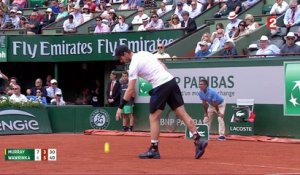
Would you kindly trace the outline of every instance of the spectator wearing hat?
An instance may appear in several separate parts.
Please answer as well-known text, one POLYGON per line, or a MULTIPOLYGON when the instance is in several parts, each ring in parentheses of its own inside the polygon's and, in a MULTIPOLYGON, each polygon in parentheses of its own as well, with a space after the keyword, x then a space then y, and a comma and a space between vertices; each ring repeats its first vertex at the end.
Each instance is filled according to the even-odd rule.
POLYGON ((50 80, 51 86, 46 89, 47 93, 47 97, 52 100, 52 99, 56 99, 55 98, 56 93, 58 93, 62 94, 62 90, 59 88, 58 87, 57 83, 58 85, 58 83, 56 79, 52 79, 51 82, 50 80))
POLYGON ((157 14, 152 14, 150 21, 150 24, 149 22, 145 29, 148 31, 157 30, 162 30, 164 27, 164 23, 161 18, 160 20, 157 14))
POLYGON ((138 31, 145 31, 146 29, 147 24, 148 26, 149 21, 148 17, 145 17, 145 19, 144 17, 142 21, 144 22, 138 27, 138 31))
POLYGON ((68 19, 64 21, 63 26, 65 34, 66 33, 76 33, 76 29, 77 25, 74 21, 74 16, 70 14, 68 17, 68 19))
POLYGON ((234 44, 234 41, 231 39, 227 39, 223 47, 224 50, 223 51, 221 54, 221 56, 229 57, 232 56, 238 55, 237 50, 234 44))
POLYGON ((227 16, 231 12, 235 12, 235 14, 239 14, 241 12, 242 4, 241 6, 241 1, 239 0, 228 0, 219 10, 215 15, 214 17, 217 18, 219 18, 223 16, 227 16))
POLYGON ((52 9, 51 8, 47 8, 45 14, 43 18, 43 22, 41 23, 42 27, 44 27, 54 22, 55 22, 56 17, 55 16, 52 12, 52 9))
POLYGON ((19 27, 20 22, 20 18, 16 15, 17 11, 17 10, 13 8, 13 9, 10 10, 10 16, 11 22, 15 29, 18 29, 19 27))
POLYGON ((40 32, 40 21, 38 19, 38 13, 36 12, 32 12, 30 18, 28 19, 30 19, 28 23, 27 25, 26 23, 26 28, 28 29, 27 34, 33 35, 41 33, 40 32))
POLYGON ((174 13, 175 14, 178 16, 180 21, 183 21, 182 14, 183 11, 185 11, 183 8, 183 3, 182 2, 178 2, 174 13))
POLYGON ((270 14, 273 15, 280 15, 286 12, 289 7, 288 3, 286 1, 282 0, 276 0, 276 2, 272 7, 270 11, 270 14))
POLYGON ((191 6, 188 11, 189 11, 190 17, 190 18, 194 18, 200 14, 201 14, 203 6, 195 0, 192 1, 190 6, 191 6))
POLYGON ((259 49, 256 53, 257 57, 265 57, 267 55, 273 55, 273 56, 280 53, 280 49, 276 46, 274 45, 270 45, 270 42, 267 36, 263 35, 262 35, 259 42, 259 47, 260 47, 259 49))
POLYGON ((55 96, 52 100, 51 98, 50 104, 52 105, 61 106, 65 106, 66 104, 62 97, 62 93, 58 91, 58 92, 55 93, 55 96))
POLYGON ((229 37, 227 38, 231 38, 234 34, 238 28, 238 26, 241 21, 240 19, 237 19, 237 15, 233 10, 231 13, 230 11, 228 18, 230 21, 227 25, 225 29, 225 35, 229 37))
POLYGON ((197 51, 196 56, 195 54, 196 59, 203 59, 203 57, 205 57, 211 54, 211 52, 209 50, 209 43, 203 40, 199 42, 200 49, 201 50, 197 51))
POLYGON ((286 42, 286 44, 285 44, 281 47, 280 52, 282 54, 299 54, 300 52, 300 46, 299 46, 294 42, 297 40, 297 36, 292 32, 289 32, 284 38, 286 42))
POLYGON ((109 26, 101 22, 104 20, 100 17, 97 17, 96 20, 96 24, 97 24, 95 28, 94 33, 105 33, 110 32, 110 30, 109 26))
POLYGON ((91 10, 90 10, 88 5, 86 4, 85 4, 82 9, 83 22, 85 22, 91 20, 93 17, 93 13, 91 13, 91 10))
POLYGON ((118 16, 116 14, 114 9, 110 9, 108 13, 109 14, 106 18, 108 22, 107 21, 107 25, 111 28, 112 28, 114 24, 118 23, 118 16))
POLYGON ((182 14, 183 21, 181 21, 181 27, 185 29, 185 33, 187 34, 192 32, 196 30, 197 28, 197 26, 195 20, 189 17, 189 12, 185 11, 183 11, 182 14))
POLYGON ((139 7, 138 9, 138 13, 134 18, 132 21, 132 24, 142 24, 143 22, 143 20, 141 19, 145 18, 149 18, 147 14, 144 13, 144 8, 143 7, 139 7))
POLYGON ((171 20, 169 22, 169 28, 172 29, 177 29, 181 28, 181 23, 179 19, 178 15, 174 14, 171 16, 171 20))
POLYGON ((155 58, 162 59, 166 59, 171 58, 169 54, 165 52, 165 45, 163 43, 159 43, 157 46, 157 52, 153 55, 157 57, 155 58))
POLYGON ((23 16, 24 18, 22 11, 19 10, 19 12, 18 10, 16 14, 19 18, 20 20, 23 16))
POLYGON ((200 42, 202 41, 206 41, 208 45, 208 49, 210 49, 211 43, 212 45, 211 36, 209 32, 207 32, 202 35, 200 40, 197 44, 195 48, 195 55, 200 49, 201 51, 200 42))
POLYGON ((118 23, 117 23, 112 31, 113 32, 124 32, 128 31, 129 25, 126 23, 125 22, 126 17, 122 15, 121 14, 118 18, 118 23))
POLYGON ((57 16, 55 21, 59 21, 59 20, 64 18, 68 16, 69 14, 67 10, 66 12, 65 6, 62 4, 60 4, 59 7, 60 7, 60 11, 57 16))
POLYGON ((59 3, 58 0, 52 0, 52 6, 50 7, 52 11, 51 12, 51 13, 56 14, 58 14, 60 11, 59 3))
POLYGON ((171 5, 167 5, 163 2, 161 2, 160 5, 160 7, 157 11, 157 15, 160 17, 167 13, 168 12, 172 10, 172 6, 171 5))
POLYGON ((83 22, 83 17, 80 11, 80 7, 81 6, 77 5, 76 6, 75 5, 73 9, 75 10, 71 13, 70 14, 74 16, 73 20, 76 25, 76 27, 82 24, 83 22))
POLYGON ((284 16, 284 20, 283 18, 284 23, 287 28, 291 28, 291 27, 300 25, 300 7, 298 5, 297 0, 291 0, 289 6, 289 8, 286 12, 284 16))

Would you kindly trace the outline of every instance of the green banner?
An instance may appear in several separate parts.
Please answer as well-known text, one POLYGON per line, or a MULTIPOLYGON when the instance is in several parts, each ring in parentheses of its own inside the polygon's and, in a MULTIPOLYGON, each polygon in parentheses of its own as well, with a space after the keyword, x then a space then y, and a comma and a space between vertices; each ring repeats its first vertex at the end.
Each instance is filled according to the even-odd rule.
POLYGON ((5 150, 5 160, 10 161, 31 161, 35 160, 35 151, 34 149, 30 149, 14 148, 10 148, 5 150))
MULTIPOLYGON (((209 138, 209 136, 208 125, 204 124, 197 124, 196 127, 198 132, 201 137, 200 139, 203 140, 208 140, 209 138)), ((186 126, 185 134, 185 138, 188 139, 192 139, 193 133, 189 131, 187 127, 186 126)))
POLYGON ((284 110, 284 115, 300 115, 300 62, 287 62, 284 64, 285 72, 285 91, 284 110))
POLYGON ((8 62, 45 62, 88 61, 97 61, 114 60, 114 50, 119 45, 126 44, 133 52, 142 51, 155 51, 158 43, 164 43, 165 45, 170 43, 184 35, 183 30, 162 30, 164 31, 144 32, 131 32, 123 33, 125 32, 93 35, 90 34, 86 35, 74 35, 52 36, 9 36, 8 41, 8 62))
POLYGON ((0 36, 0 62, 6 62, 7 60, 7 37, 5 36, 0 36))
POLYGON ((254 135, 254 124, 249 122, 245 122, 237 123, 232 122, 230 123, 229 124, 229 132, 230 134, 239 135, 249 136, 254 135))
POLYGON ((20 109, 0 109, 0 135, 7 134, 28 134, 47 133, 52 133, 52 132, 48 116, 48 112, 46 108, 22 108, 20 109))

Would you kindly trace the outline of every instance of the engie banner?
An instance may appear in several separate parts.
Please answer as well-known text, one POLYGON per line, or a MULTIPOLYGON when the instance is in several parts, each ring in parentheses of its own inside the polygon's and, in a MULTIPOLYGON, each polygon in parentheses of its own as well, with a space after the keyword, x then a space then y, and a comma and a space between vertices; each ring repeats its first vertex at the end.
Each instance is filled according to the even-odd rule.
MULTIPOLYGON (((228 67, 206 68, 191 68, 173 69, 169 69, 170 73, 174 76, 182 92, 185 103, 199 103, 201 102, 197 94, 199 90, 199 80, 206 79, 209 81, 209 86, 216 89, 225 99, 226 103, 236 103, 236 99, 255 99, 255 104, 284 104, 284 70, 283 66, 258 66, 256 67, 228 67)), ((139 90, 143 89, 143 95, 140 93, 137 94, 136 102, 141 103, 149 103, 149 96, 145 96, 145 91, 141 85, 148 87, 148 86, 140 82, 139 90)))
POLYGON ((284 115, 300 115, 300 62, 285 62, 284 66, 285 70, 285 92, 284 111, 284 115))
POLYGON ((0 62, 6 62, 7 60, 7 37, 5 36, 0 36, 0 62))

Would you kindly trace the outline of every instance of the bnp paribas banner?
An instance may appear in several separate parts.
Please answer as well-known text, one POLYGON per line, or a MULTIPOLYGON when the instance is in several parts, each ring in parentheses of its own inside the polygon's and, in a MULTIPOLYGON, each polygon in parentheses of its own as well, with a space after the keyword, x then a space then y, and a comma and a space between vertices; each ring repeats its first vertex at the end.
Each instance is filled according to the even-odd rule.
POLYGON ((0 62, 6 62, 7 60, 7 37, 5 36, 0 36, 0 62))
POLYGON ((284 66, 285 70, 285 95, 284 110, 284 114, 287 115, 300 115, 300 62, 285 62, 284 66))
POLYGON ((8 40, 8 61, 21 62, 48 62, 71 61, 89 61, 110 60, 114 60, 114 50, 119 45, 126 44, 133 52, 142 51, 156 51, 158 43, 164 43, 165 45, 170 43, 184 35, 183 30, 167 30, 165 31, 143 32, 119 32, 108 34, 101 34, 95 35, 91 34, 87 35, 74 35, 52 36, 10 36, 8 40))
MULTIPOLYGON (((197 94, 199 90, 199 80, 204 79, 208 79, 210 87, 215 88, 221 96, 222 95, 225 99, 226 103, 236 103, 236 99, 254 99, 256 104, 284 104, 284 70, 283 66, 268 66, 262 67, 228 67, 206 68, 192 68, 172 69, 168 69, 174 76, 180 87, 185 103, 201 103, 197 94)), ((145 91, 149 91, 149 88, 143 80, 139 80, 139 92, 142 88, 142 91, 137 94, 136 102, 145 103, 149 102, 149 96, 145 96, 145 91)))

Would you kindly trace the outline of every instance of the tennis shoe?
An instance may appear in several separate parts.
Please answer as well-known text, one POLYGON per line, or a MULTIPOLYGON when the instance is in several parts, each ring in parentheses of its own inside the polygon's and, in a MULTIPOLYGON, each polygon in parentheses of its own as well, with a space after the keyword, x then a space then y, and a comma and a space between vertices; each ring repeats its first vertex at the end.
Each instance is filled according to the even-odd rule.
POLYGON ((226 140, 225 136, 219 136, 218 139, 220 141, 225 141, 226 140))
POLYGON ((160 159, 160 155, 159 151, 155 151, 154 149, 150 148, 149 149, 149 150, 144 153, 140 154, 139 153, 139 158, 142 159, 160 159))
POLYGON ((207 141, 203 141, 199 140, 194 142, 195 146, 195 159, 200 159, 198 158, 202 157, 205 152, 206 146, 207 148, 208 143, 207 141))

